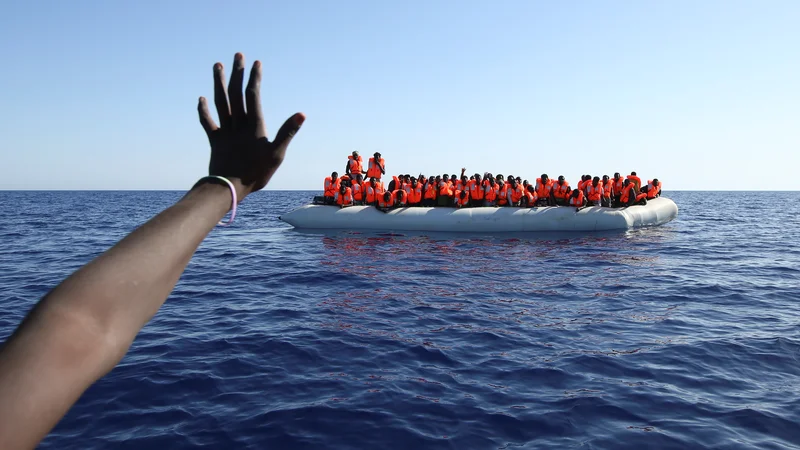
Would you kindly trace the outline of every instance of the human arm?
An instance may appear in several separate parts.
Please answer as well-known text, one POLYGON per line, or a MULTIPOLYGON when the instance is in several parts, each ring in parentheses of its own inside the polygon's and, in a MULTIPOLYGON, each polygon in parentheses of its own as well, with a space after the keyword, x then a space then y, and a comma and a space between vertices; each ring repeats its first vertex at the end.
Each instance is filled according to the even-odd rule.
MULTIPOLYGON (((231 194, 227 185, 204 179, 175 204, 140 227, 107 251, 71 275, 40 300, 0 349, 0 449, 34 448, 90 385, 110 371, 122 359, 138 333, 165 301, 200 243, 231 206, 231 194)), ((210 115, 204 98, 199 99, 198 112, 211 146, 209 173, 226 177, 233 183, 239 199, 264 187, 282 162, 288 145, 304 120, 304 115, 297 113, 284 123, 272 143, 267 138, 260 106, 261 65, 257 60, 251 72, 246 95, 247 113, 242 92, 245 60, 237 53, 229 86, 230 99, 225 87, 222 65, 216 64, 214 70, 215 100, 221 126, 216 125, 210 115)))

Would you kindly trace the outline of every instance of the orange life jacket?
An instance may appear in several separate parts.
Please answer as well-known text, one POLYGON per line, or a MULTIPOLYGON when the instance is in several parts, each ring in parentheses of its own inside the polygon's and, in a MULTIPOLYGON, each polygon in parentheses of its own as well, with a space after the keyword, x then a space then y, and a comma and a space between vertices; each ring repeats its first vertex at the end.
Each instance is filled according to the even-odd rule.
POLYGON ((525 196, 527 200, 529 206, 533 206, 536 202, 537 198, 535 191, 533 192, 529 191, 525 191, 525 196))
POLYGON ((641 188, 641 179, 637 176, 633 175, 629 175, 625 178, 631 180, 631 184, 635 184, 635 189, 637 193, 641 188))
POLYGON ((475 180, 471 180, 469 187, 470 198, 477 200, 482 200, 484 197, 484 187, 476 182, 475 180))
POLYGON ((337 178, 335 183, 329 175, 324 181, 324 197, 334 197, 336 193, 340 190, 340 186, 341 178, 337 178))
POLYGON ((520 185, 515 185, 517 186, 512 188, 509 184, 508 189, 508 195, 510 195, 512 204, 520 202, 524 194, 520 185))
POLYGON ((455 201, 457 206, 461 207, 465 206, 469 203, 470 197, 468 191, 463 191, 457 190, 455 193, 455 201), (467 196, 466 194, 463 199, 460 196, 461 192, 466 192, 467 196))
POLYGON ((578 190, 578 197, 570 196, 570 206, 574 206, 579 207, 583 205, 584 197, 583 191, 582 190, 578 190))
POLYGON ((583 180, 583 179, 577 183, 577 189, 583 191, 586 185, 586 180, 583 180))
POLYGON ((586 186, 587 196, 588 201, 600 201, 602 195, 603 189, 602 182, 598 182, 597 186, 590 183, 586 186))
POLYGON ((364 192, 362 184, 360 184, 356 182, 355 181, 352 185, 352 191, 353 199, 356 201, 362 201, 363 199, 363 192, 364 192))
POLYGON ((442 196, 453 196, 453 192, 452 187, 448 181, 441 180, 439 187, 439 195, 442 196))
POLYGON ((352 193, 351 188, 346 188, 344 195, 340 192, 336 192, 334 197, 337 205, 353 205, 353 197, 352 193))
MULTIPOLYGON (((380 180, 382 175, 381 170, 375 162, 375 158, 371 157, 368 161, 367 177, 373 177, 377 179, 375 180, 380 180)), ((380 157, 379 163, 381 168, 382 167, 385 169, 384 159, 380 157)))
POLYGON ((362 166, 363 158, 359 155, 357 159, 353 158, 353 156, 349 154, 348 159, 348 166, 351 174, 362 174, 362 166))
POLYGON ((497 197, 498 187, 496 184, 491 184, 490 182, 485 188, 484 195, 484 199, 487 201, 491 202, 495 201, 497 197))
POLYGON ((499 188, 496 193, 497 199, 497 204, 502 206, 508 204, 508 184, 503 183, 499 188))
POLYGON ((422 200, 422 184, 419 182, 417 182, 416 186, 413 187, 409 193, 409 198, 408 200, 410 204, 419 204, 422 200))
POLYGON ((378 201, 378 206, 382 208, 387 208, 393 206, 394 202, 394 196, 390 194, 389 196, 389 200, 384 200, 384 195, 380 195, 378 198, 377 203, 378 201))
POLYGON ((634 185, 635 184, 631 183, 626 186, 623 186, 621 193, 620 202, 623 204, 627 204, 630 198, 631 194, 634 189, 634 185))
POLYGON ((430 182, 429 182, 425 188, 424 199, 428 199, 435 200, 436 198, 436 187, 434 183, 430 182))
POLYGON ((611 197, 614 182, 610 179, 604 184, 603 189, 603 197, 607 198, 607 199, 611 197))
POLYGON ((648 190, 646 194, 646 198, 649 199, 654 199, 659 193, 661 189, 661 182, 659 181, 658 185, 653 185, 653 184, 652 180, 648 180, 648 190))
POLYGON ((374 203, 376 198, 376 188, 375 188, 370 184, 372 183, 366 183, 365 194, 365 199, 367 203, 374 203))
MULTIPOLYGON (((565 181, 563 185, 559 184, 559 182, 555 182, 552 187, 554 197, 559 199, 563 199, 567 197, 570 188, 569 183, 565 181)), ((580 183, 578 183, 580 189, 580 183)))
POLYGON ((542 184, 541 178, 537 178, 536 183, 536 193, 538 198, 549 198, 552 188, 552 184, 553 186, 552 180, 548 180, 548 184, 542 184))
POLYGON ((407 205, 408 201, 408 195, 399 194, 399 192, 403 191, 405 193, 402 189, 396 189, 392 194, 393 199, 395 204, 399 206, 403 206, 407 205), (401 195, 402 195, 402 199, 401 200, 401 195))
POLYGON ((615 196, 617 195, 621 195, 624 185, 624 180, 621 176, 619 179, 612 179, 613 191, 615 196))

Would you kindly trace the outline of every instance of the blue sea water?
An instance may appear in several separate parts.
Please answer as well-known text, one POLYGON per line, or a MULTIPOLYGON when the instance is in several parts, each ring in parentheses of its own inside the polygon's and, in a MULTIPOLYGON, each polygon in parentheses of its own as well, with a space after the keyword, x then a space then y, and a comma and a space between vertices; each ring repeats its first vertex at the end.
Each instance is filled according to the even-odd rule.
MULTIPOLYGON (((441 448, 465 449, 516 448, 799 448, 800 434, 800 192, 666 192, 680 207, 679 219, 661 227, 609 233, 483 235, 478 234, 315 232, 294 230, 276 217, 307 202, 314 193, 269 191, 254 194, 243 203, 233 228, 216 228, 202 244, 168 301, 140 334, 125 358, 113 371, 90 388, 40 446, 46 449, 141 448, 441 448)), ((36 301, 54 285, 181 196, 181 192, 0 192, 0 340, 5 340, 36 301)))

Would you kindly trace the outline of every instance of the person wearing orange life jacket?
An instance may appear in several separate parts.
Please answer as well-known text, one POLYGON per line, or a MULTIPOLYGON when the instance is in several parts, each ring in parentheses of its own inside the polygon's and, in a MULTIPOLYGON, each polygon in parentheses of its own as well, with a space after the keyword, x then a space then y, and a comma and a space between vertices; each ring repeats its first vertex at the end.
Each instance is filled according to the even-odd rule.
POLYGON ((380 210, 385 213, 394 206, 394 198, 391 192, 387 191, 377 197, 377 200, 375 204, 376 208, 380 210))
POLYGON ((586 205, 586 200, 583 191, 579 189, 573 190, 569 199, 569 205, 572 207, 576 207, 576 212, 586 205))
POLYGON ((457 208, 461 208, 468 207, 470 199, 468 190, 459 190, 455 192, 454 199, 454 204, 457 208))
POLYGON ((351 187, 353 197, 353 201, 354 205, 364 205, 364 193, 366 182, 362 181, 362 174, 355 174, 355 179, 352 180, 351 187))
POLYGON ((437 188, 436 178, 434 176, 430 176, 427 182, 424 186, 424 191, 422 205, 426 207, 431 207, 435 206, 436 202, 438 189, 437 188))
POLYGON ((629 179, 625 179, 622 190, 620 200, 620 206, 626 207, 631 206, 636 204, 640 204, 645 205, 647 201, 646 198, 646 194, 636 194, 635 190, 635 186, 633 182, 629 179))
POLYGON ((524 197, 524 193, 520 184, 518 184, 515 178, 511 178, 507 190, 508 202, 509 206, 513 206, 517 207, 521 206, 521 202, 523 197, 524 197))
POLYGON ((613 186, 613 196, 612 200, 613 200, 612 204, 615 208, 621 206, 620 201, 624 180, 619 172, 615 172, 614 177, 612 180, 613 186))
POLYGON ((542 174, 540 178, 537 178, 535 188, 537 196, 537 206, 555 206, 555 199, 553 195, 553 181, 549 179, 548 174, 542 174))
POLYGON ((641 180, 637 175, 635 171, 632 171, 630 175, 626 177, 627 179, 631 180, 631 182, 635 184, 635 186, 634 191, 638 194, 639 194, 642 187, 642 184, 641 180))
POLYGON ((603 193, 604 189, 603 184, 598 176, 595 176, 586 186, 586 195, 587 205, 592 206, 601 206, 602 202, 603 193))
POLYGON ((470 181, 468 188, 470 196, 470 203, 472 207, 477 207, 483 206, 485 194, 482 177, 478 174, 473 175, 474 179, 470 181))
POLYGON ((408 202, 409 206, 421 206, 423 195, 423 184, 414 177, 411 177, 410 190, 407 192, 408 196, 408 202))
POLYGON ((373 177, 380 182, 382 175, 386 175, 384 160, 379 152, 375 152, 373 156, 368 160, 367 177, 373 177))
POLYGON ((469 182, 469 181, 467 176, 462 174, 460 179, 456 180, 455 187, 457 191, 464 191, 468 190, 469 182))
POLYGON ((454 189, 447 174, 445 174, 439 184, 438 189, 438 195, 437 206, 452 206, 454 203, 454 189))
POLYGON ((558 206, 565 206, 568 204, 571 188, 568 182, 566 182, 563 175, 559 175, 557 180, 552 186, 552 192, 555 203, 558 206))
POLYGON ((535 207, 537 198, 536 192, 534 186, 529 183, 524 190, 525 194, 523 198, 522 206, 530 208, 535 207))
POLYGON ((509 187, 510 183, 506 183, 502 178, 497 182, 498 188, 496 192, 496 206, 502 207, 509 206, 509 187))
POLYGON ((338 172, 332 172, 331 176, 325 178, 324 183, 324 191, 323 195, 325 204, 334 204, 334 199, 336 192, 338 192, 342 181, 338 177, 338 172))
POLYGON ((340 185, 340 190, 335 193, 334 202, 342 208, 349 206, 353 206, 353 197, 351 189, 344 185, 340 185))
POLYGON ((394 203, 394 207, 406 207, 408 204, 408 197, 404 190, 400 189, 393 192, 394 203))
POLYGON ((363 186, 365 203, 367 205, 371 205, 375 204, 379 195, 377 182, 374 178, 370 178, 369 181, 366 181, 363 186))
POLYGON ((652 180, 648 180, 648 184, 642 188, 642 192, 646 194, 646 198, 649 200, 653 199, 659 196, 661 191, 661 183, 657 178, 652 180))
POLYGON ((613 182, 608 175, 603 175, 602 181, 603 185, 603 196, 601 200, 601 206, 610 207, 612 203, 613 193, 613 182))
POLYGON ((586 178, 588 176, 584 175, 581 175, 580 181, 577 183, 576 188, 577 189, 583 191, 585 190, 586 178))
POLYGON ((484 197, 483 206, 488 207, 492 207, 497 206, 497 197, 499 186, 494 178, 489 173, 484 181, 484 197))
POLYGON ((363 158, 359 155, 358 151, 353 151, 351 155, 348 156, 348 160, 346 164, 345 174, 351 175, 353 176, 357 174, 362 175, 366 173, 363 169, 363 158))

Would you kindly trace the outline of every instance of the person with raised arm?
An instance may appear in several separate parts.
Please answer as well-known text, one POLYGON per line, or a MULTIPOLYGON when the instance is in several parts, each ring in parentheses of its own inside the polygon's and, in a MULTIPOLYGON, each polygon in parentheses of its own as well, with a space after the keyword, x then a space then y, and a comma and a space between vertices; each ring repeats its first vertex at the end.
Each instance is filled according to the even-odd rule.
POLYGON ((214 98, 219 120, 218 126, 210 116, 205 97, 200 97, 198 107, 200 122, 209 139, 211 150, 208 176, 204 176, 177 202, 138 228, 104 253, 69 276, 39 301, 0 349, 0 450, 33 449, 51 430, 89 386, 113 369, 126 353, 140 330, 156 313, 168 297, 200 243, 230 209, 229 223, 235 219, 236 204, 250 194, 265 187, 284 159, 288 145, 305 120, 303 113, 296 113, 285 122, 271 142, 267 137, 260 101, 262 66, 258 60, 253 64, 244 97, 242 93, 245 66, 243 54, 236 53, 230 82, 226 90, 223 66, 218 62, 213 67, 214 98))

